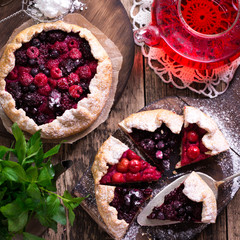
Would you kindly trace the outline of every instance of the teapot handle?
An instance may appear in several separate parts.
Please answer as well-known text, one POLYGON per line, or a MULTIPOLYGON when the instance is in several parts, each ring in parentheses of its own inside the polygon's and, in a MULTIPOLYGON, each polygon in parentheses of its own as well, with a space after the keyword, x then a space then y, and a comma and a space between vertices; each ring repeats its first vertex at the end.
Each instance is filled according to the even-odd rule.
POLYGON ((158 27, 151 25, 149 25, 149 26, 141 28, 135 31, 134 32, 134 38, 136 43, 140 45, 143 43, 144 43, 149 46, 153 46, 158 45, 161 39, 161 35, 158 27))

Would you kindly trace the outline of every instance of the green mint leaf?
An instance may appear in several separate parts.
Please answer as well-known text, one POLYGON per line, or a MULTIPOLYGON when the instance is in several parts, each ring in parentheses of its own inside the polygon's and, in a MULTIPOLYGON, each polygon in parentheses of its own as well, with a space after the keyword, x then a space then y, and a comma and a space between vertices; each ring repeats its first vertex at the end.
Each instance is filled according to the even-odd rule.
POLYGON ((41 132, 39 131, 38 131, 34 134, 33 134, 27 143, 28 153, 30 154, 35 151, 33 150, 39 148, 42 146, 41 136, 41 132))
POLYGON ((24 208, 23 203, 20 198, 17 198, 17 199, 10 203, 6 205, 1 207, 0 210, 1 213, 7 218, 12 218, 16 217, 23 212, 24 208))
POLYGON ((37 180, 38 176, 38 168, 35 166, 30 166, 26 171, 27 178, 28 178, 30 182, 33 182, 37 180))
POLYGON ((3 187, 5 188, 1 189, 0 194, 0 202, 2 200, 4 196, 6 191, 7 191, 7 187, 3 187))
POLYGON ((53 195, 49 195, 47 198, 46 203, 47 207, 48 215, 51 216, 55 215, 59 209, 60 203, 61 205, 60 201, 57 196, 52 194, 53 195))
POLYGON ((54 155, 58 153, 60 148, 61 144, 59 144, 57 145, 44 154, 44 157, 43 158, 45 159, 54 155))
POLYGON ((3 146, 0 146, 0 159, 3 159, 4 155, 8 152, 14 152, 14 149, 3 146))
POLYGON ((17 232, 21 230, 26 226, 28 219, 28 213, 27 211, 23 211, 21 214, 13 218, 8 218, 8 230, 11 232, 17 232))
POLYGON ((75 215, 72 209, 68 209, 68 215, 71 226, 73 226, 74 218, 75 220, 75 215))
POLYGON ((44 156, 43 147, 41 147, 35 157, 35 163, 37 167, 40 167, 44 159, 44 156))
POLYGON ((33 198, 34 199, 40 199, 41 197, 41 193, 38 187, 35 183, 31 183, 31 185, 30 183, 27 189, 27 195, 33 198))
POLYGON ((23 232, 24 240, 44 240, 44 239, 31 234, 26 232, 23 232))
POLYGON ((7 180, 3 174, 1 172, 0 174, 0 185, 1 185, 7 180))
POLYGON ((52 219, 59 223, 63 225, 66 225, 66 213, 64 207, 61 205, 60 205, 57 212, 53 215, 52 219))
POLYGON ((40 185, 44 187, 51 186, 52 184, 52 180, 55 174, 53 167, 50 162, 46 163, 40 171, 38 179, 39 186, 40 185))
POLYGON ((1 163, 3 167, 2 173, 5 178, 11 181, 20 182, 27 181, 26 171, 25 173, 25 171, 21 165, 15 162, 11 161, 6 161, 0 160, 1 163))
POLYGON ((26 154, 26 141, 23 133, 16 123, 14 123, 12 127, 12 131, 16 141, 15 146, 15 153, 18 158, 19 163, 21 164, 25 158, 26 154))

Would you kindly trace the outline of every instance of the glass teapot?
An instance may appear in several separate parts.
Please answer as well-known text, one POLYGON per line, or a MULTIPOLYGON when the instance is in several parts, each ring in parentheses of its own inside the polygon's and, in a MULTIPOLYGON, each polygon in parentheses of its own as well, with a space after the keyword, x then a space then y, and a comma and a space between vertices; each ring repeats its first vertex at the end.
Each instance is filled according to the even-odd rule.
POLYGON ((163 47, 168 55, 181 64, 200 69, 208 69, 215 68, 228 63, 240 56, 240 0, 154 0, 151 11, 152 17, 152 21, 149 26, 141 28, 134 33, 135 41, 139 43, 143 42, 149 46, 159 46, 163 47))

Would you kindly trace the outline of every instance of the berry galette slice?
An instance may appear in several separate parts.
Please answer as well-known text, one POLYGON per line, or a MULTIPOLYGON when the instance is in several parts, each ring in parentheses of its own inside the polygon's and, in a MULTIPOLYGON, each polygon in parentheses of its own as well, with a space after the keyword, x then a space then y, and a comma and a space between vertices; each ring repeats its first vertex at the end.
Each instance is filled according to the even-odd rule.
POLYGON ((131 115, 118 124, 126 132, 142 151, 148 155, 158 167, 160 171, 168 170, 170 166, 170 160, 173 151, 179 149, 178 144, 179 140, 177 139, 179 138, 183 123, 183 117, 173 112, 166 110, 162 109, 153 110, 140 112, 131 115))
POLYGON ((121 239, 125 234, 128 228, 130 223, 131 223, 138 212, 140 208, 144 203, 151 195, 152 191, 150 188, 143 189, 135 188, 127 188, 111 186, 101 185, 95 185, 95 191, 96 201, 99 212, 101 216, 108 228, 108 229, 115 239, 121 239))
POLYGON ((184 125, 182 141, 182 148, 181 161, 177 163, 176 168, 180 168, 181 167, 192 163, 197 162, 210 157, 218 154, 229 149, 229 146, 225 138, 220 130, 214 120, 198 109, 190 106, 184 106, 184 125))
POLYGON ((192 172, 180 185, 170 192, 165 190, 167 194, 163 197, 160 193, 151 201, 141 213, 138 217, 138 222, 142 225, 147 225, 152 226, 169 224, 181 222, 191 222, 214 223, 216 219, 217 213, 217 205, 215 196, 213 192, 207 184, 196 172, 192 172), (160 204, 155 206, 155 203, 160 204))
POLYGON ((97 118, 101 112, 108 98, 112 79, 112 67, 111 62, 106 52, 90 31, 79 26, 58 21, 59 22, 43 23, 29 27, 18 34, 7 46, 0 61, 0 102, 4 111, 13 122, 17 122, 21 129, 32 134, 37 131, 41 130, 42 137, 51 139, 56 138, 63 138, 82 131, 89 127, 97 118))
POLYGON ((157 181, 161 177, 161 173, 155 169, 157 168, 152 166, 147 162, 140 158, 141 157, 127 147, 127 146, 117 139, 111 136, 104 143, 100 148, 95 158, 92 168, 93 177, 96 184, 101 184, 112 185, 128 183, 141 182, 148 182, 157 181))

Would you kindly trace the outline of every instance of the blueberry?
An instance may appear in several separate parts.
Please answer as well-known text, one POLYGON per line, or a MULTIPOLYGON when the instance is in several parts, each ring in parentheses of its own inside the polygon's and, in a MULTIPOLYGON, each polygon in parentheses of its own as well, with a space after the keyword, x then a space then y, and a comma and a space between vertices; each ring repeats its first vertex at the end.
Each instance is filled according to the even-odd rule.
POLYGON ((158 133, 154 133, 154 140, 160 140, 161 139, 161 135, 158 133))
POLYGON ((126 206, 130 206, 131 204, 131 196, 128 194, 127 193, 124 197, 124 202, 126 206))
POLYGON ((36 60, 34 59, 29 59, 28 63, 29 63, 30 66, 34 66, 36 64, 36 60))
POLYGON ((54 49, 54 50, 51 51, 50 56, 51 58, 55 59, 59 57, 59 52, 58 51, 54 49))
POLYGON ((41 43, 39 39, 37 38, 33 38, 31 45, 37 47, 38 49, 41 45, 41 43))
POLYGON ((176 201, 173 202, 173 205, 175 209, 179 209, 182 205, 182 203, 176 200, 176 201))
POLYGON ((57 41, 61 42, 64 41, 65 37, 66 36, 64 32, 56 30, 52 30, 54 31, 49 31, 48 33, 47 40, 51 43, 53 44, 57 41))
POLYGON ((143 194, 142 191, 141 191, 137 189, 134 189, 129 191, 129 195, 131 195, 134 200, 142 199, 143 198, 143 194))
POLYGON ((157 217, 157 219, 162 220, 166 219, 165 218, 164 214, 162 212, 158 212, 157 217))
POLYGON ((163 153, 164 160, 165 159, 169 159, 170 157, 170 153, 171 151, 168 147, 163 153))
POLYGON ((154 141, 150 139, 145 139, 141 141, 140 144, 140 145, 144 150, 151 151, 154 149, 155 145, 154 141))
POLYGON ((29 90, 28 86, 24 86, 23 88, 22 86, 22 91, 23 93, 27 93, 29 90))
POLYGON ((133 204, 135 207, 140 207, 142 203, 142 201, 136 200, 138 201, 134 201, 133 204))
POLYGON ((36 68, 32 68, 30 72, 30 73, 34 78, 39 72, 37 68, 36 68))
POLYGON ((44 32, 41 32, 38 36, 38 38, 42 41, 44 41, 45 40, 47 35, 46 32, 42 31, 44 32))
POLYGON ((162 140, 158 142, 156 146, 156 148, 161 150, 165 148, 165 145, 163 141, 162 140))
POLYGON ((76 68, 80 66, 82 66, 86 63, 85 62, 83 58, 79 59, 76 59, 74 62, 74 64, 76 68))
POLYGON ((37 124, 40 125, 41 125, 47 122, 47 119, 45 115, 42 114, 38 116, 36 120, 37 124))
POLYGON ((170 168, 170 162, 167 160, 163 160, 162 163, 162 165, 165 170, 169 170, 170 168))
POLYGON ((45 68, 46 67, 42 64, 39 65, 39 70, 43 71, 45 68))
POLYGON ((29 91, 31 92, 35 92, 36 90, 36 86, 34 84, 30 84, 28 87, 29 91))
POLYGON ((48 69, 44 69, 43 71, 46 76, 50 76, 50 71, 48 69))
POLYGON ((186 212, 191 213, 192 211, 192 207, 190 206, 186 206, 186 208, 185 206, 186 212))
POLYGON ((185 209, 184 208, 180 208, 178 211, 179 215, 184 215, 185 213, 185 209))

